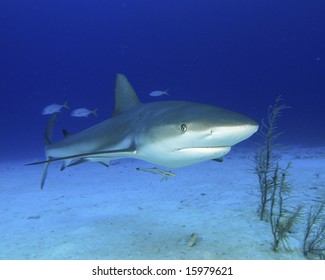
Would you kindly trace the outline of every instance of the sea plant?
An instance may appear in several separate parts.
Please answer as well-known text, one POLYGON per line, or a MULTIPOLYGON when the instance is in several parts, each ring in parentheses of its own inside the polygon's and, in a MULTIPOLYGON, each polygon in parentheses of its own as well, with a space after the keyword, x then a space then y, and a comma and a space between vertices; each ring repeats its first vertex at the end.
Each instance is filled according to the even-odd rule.
POLYGON ((308 213, 306 227, 305 231, 303 248, 303 252, 306 258, 313 259, 317 258, 325 260, 325 200, 321 201, 323 202, 318 202, 311 206, 308 213))
POLYGON ((273 173, 272 182, 272 192, 270 200, 270 222, 272 231, 273 239, 273 251, 278 251, 279 246, 281 242, 285 250, 290 250, 290 248, 287 241, 288 241, 289 233, 293 232, 293 228, 301 216, 302 205, 300 203, 298 206, 291 209, 288 209, 285 203, 286 200, 290 198, 291 187, 287 180, 288 175, 288 171, 291 165, 290 162, 285 169, 280 168, 278 163, 277 163, 273 173))
POLYGON ((260 134, 263 138, 263 142, 255 156, 255 172, 258 177, 258 188, 260 196, 259 212, 260 220, 270 221, 273 238, 273 250, 277 252, 281 243, 286 250, 289 250, 288 242, 288 238, 299 218, 302 210, 302 205, 289 209, 287 201, 290 197, 291 186, 287 180, 289 170, 291 166, 290 162, 285 168, 281 168, 274 152, 275 148, 279 145, 276 141, 277 139, 282 133, 278 132, 277 121, 283 110, 289 107, 281 103, 283 100, 281 96, 278 96, 273 105, 269 106, 267 120, 262 120, 262 124, 260 134))
POLYGON ((255 155, 255 172, 258 177, 258 188, 260 195, 259 212, 260 220, 268 221, 270 213, 270 204, 273 191, 274 185, 273 177, 277 167, 277 162, 274 153, 274 149, 277 145, 276 140, 282 133, 277 131, 277 119, 281 114, 283 110, 289 107, 281 103, 283 99, 280 95, 276 99, 274 104, 269 106, 268 111, 268 115, 267 120, 262 120, 262 126, 261 124, 260 134, 263 140, 262 144, 258 150, 255 155))

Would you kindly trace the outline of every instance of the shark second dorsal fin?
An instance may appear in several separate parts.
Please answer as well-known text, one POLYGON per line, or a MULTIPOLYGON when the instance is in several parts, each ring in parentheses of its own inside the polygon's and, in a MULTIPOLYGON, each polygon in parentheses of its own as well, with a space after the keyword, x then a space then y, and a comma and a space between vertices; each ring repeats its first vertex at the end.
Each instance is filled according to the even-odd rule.
POLYGON ((117 74, 116 78, 115 91, 115 110, 114 108, 113 116, 114 116, 131 109, 137 106, 141 103, 138 98, 138 97, 133 88, 127 79, 125 75, 121 74, 117 74))
POLYGON ((65 137, 65 138, 69 136, 70 134, 66 129, 62 129, 63 136, 65 137))

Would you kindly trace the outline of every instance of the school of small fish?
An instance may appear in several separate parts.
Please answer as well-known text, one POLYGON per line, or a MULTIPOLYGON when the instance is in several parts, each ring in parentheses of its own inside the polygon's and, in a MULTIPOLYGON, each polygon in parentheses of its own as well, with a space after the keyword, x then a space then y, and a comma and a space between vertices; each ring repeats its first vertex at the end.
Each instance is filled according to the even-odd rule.
MULTIPOLYGON (((67 106, 67 101, 63 104, 57 104, 55 103, 47 106, 42 110, 42 114, 45 115, 47 115, 61 112, 61 108, 70 109, 68 105, 67 106)), ((97 109, 91 110, 90 110, 86 108, 80 108, 73 110, 70 115, 70 116, 77 117, 87 117, 91 114, 93 114, 96 118, 97 116, 97 109)))
MULTIPOLYGON (((47 115, 61 112, 61 108, 70 109, 68 105, 67 101, 63 104, 56 104, 56 103, 46 106, 42 111, 42 115, 47 115)), ((70 116, 75 117, 87 117, 91 114, 97 117, 97 109, 91 110, 90 110, 86 108, 80 108, 73 110, 70 115, 70 116)), ((168 90, 168 89, 164 90, 155 90, 149 93, 149 95, 153 97, 157 97, 165 95, 169 95, 168 90)))

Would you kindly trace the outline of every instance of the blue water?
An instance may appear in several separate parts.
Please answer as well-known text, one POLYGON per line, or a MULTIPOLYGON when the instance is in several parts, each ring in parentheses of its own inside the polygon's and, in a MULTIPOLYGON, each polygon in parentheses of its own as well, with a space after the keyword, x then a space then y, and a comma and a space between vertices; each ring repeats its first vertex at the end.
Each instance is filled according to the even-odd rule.
POLYGON ((107 118, 112 113, 114 104, 113 93, 116 72, 124 73, 133 85, 141 100, 147 102, 169 99, 209 103, 243 113, 259 121, 266 116, 267 108, 280 93, 291 108, 285 111, 278 124, 285 133, 280 140, 286 144, 313 146, 324 146, 325 62, 325 1, 286 0, 278 1, 206 0, 202 1, 186 0, 143 1, 129 0, 76 0, 72 1, 60 0, 53 1, 33 0, 1 0, 0 5, 0 101, 1 158, 43 157, 43 133, 48 117, 41 115, 42 108, 53 103, 62 103, 67 100, 71 108, 86 107, 90 109, 98 108, 99 118, 72 118, 67 111, 62 113, 56 128, 58 134, 62 128, 75 132, 107 118), (147 94, 153 90, 163 90, 169 88, 170 96, 154 98, 147 94))

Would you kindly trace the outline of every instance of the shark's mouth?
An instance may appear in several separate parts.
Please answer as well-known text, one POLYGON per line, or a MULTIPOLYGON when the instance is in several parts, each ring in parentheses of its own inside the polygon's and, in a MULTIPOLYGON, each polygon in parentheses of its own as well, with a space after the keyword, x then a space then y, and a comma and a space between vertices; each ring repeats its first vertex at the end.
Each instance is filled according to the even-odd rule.
POLYGON ((205 150, 209 151, 210 149, 210 151, 215 150, 229 150, 232 148, 229 146, 200 146, 196 147, 190 147, 180 148, 175 151, 182 151, 199 150, 203 151, 205 150))
POLYGON ((204 147, 189 147, 177 149, 176 151, 179 155, 183 155, 184 158, 189 158, 204 159, 208 160, 209 159, 220 158, 227 154, 231 149, 231 147, 227 146, 208 146, 204 147))

